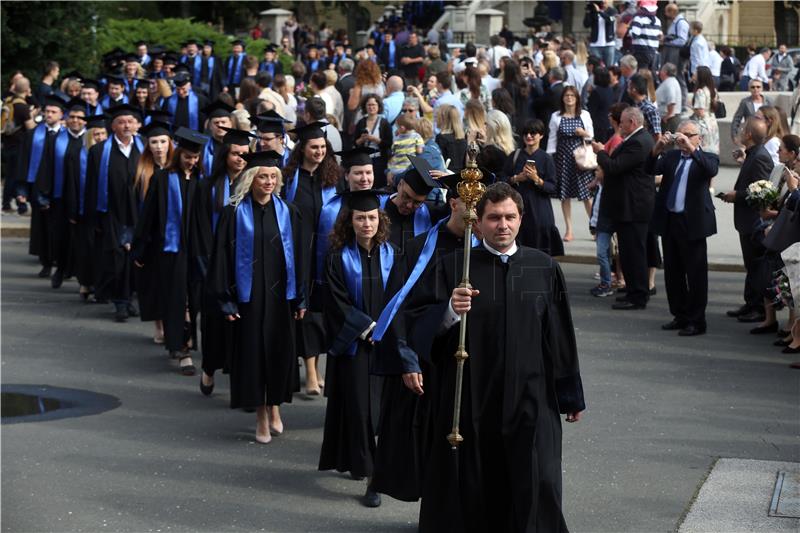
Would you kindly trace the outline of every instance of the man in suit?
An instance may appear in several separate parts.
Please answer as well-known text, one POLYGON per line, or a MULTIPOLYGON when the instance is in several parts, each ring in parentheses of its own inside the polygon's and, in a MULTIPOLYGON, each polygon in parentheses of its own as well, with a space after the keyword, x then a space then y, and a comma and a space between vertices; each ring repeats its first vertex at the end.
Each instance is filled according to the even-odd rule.
POLYGON ((335 86, 341 97, 344 104, 343 114, 344 118, 343 124, 339 124, 343 135, 343 146, 346 150, 352 148, 353 138, 351 130, 354 125, 355 111, 349 109, 348 104, 350 93, 356 82, 355 77, 352 73, 354 68, 354 63, 352 59, 348 58, 343 58, 338 64, 337 69, 339 76, 335 86))
POLYGON ((648 299, 647 231, 653 212, 655 189, 654 178, 647 170, 647 162, 654 145, 653 137, 644 128, 644 118, 640 109, 632 107, 624 110, 620 120, 620 130, 624 140, 610 157, 604 150, 602 143, 592 142, 593 149, 598 155, 599 172, 603 180, 603 200, 601 204, 601 216, 606 216, 613 224, 618 236, 621 265, 628 289, 626 299, 615 303, 611 308, 617 310, 645 309, 648 299))
POLYGON ((774 164, 764 145, 767 133, 767 126, 764 120, 751 116, 746 121, 739 141, 745 148, 743 155, 740 151, 736 161, 742 165, 733 191, 726 192, 722 197, 723 201, 734 204, 734 225, 739 235, 744 265, 747 272, 744 291, 745 304, 739 308, 727 312, 728 316, 737 318, 742 322, 762 322, 764 318, 762 291, 757 282, 756 267, 758 257, 763 253, 763 249, 752 240, 759 220, 759 211, 746 203, 747 188, 752 182, 769 179, 774 164))
POLYGON ((655 198, 655 206, 651 224, 652 232, 662 236, 664 259, 664 276, 670 312, 674 319, 661 327, 665 330, 679 330, 679 336, 703 335, 706 331, 705 313, 708 289, 707 237, 716 233, 716 223, 713 204, 709 189, 711 179, 719 172, 719 157, 715 154, 700 149, 701 141, 699 126, 693 121, 685 121, 678 126, 676 135, 665 134, 656 144, 649 161, 649 167, 653 174, 663 176, 659 190, 655 198), (675 149, 665 151, 674 142, 675 149))

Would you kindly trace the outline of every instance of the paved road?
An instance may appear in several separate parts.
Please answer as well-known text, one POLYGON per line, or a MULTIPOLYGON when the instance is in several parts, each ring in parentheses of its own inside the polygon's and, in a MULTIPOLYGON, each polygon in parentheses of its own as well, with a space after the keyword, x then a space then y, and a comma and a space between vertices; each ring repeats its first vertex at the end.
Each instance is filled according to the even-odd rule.
MULTIPOLYGON (((283 411, 288 433, 267 446, 253 444, 254 416, 227 409, 227 385, 222 378, 212 399, 201 397, 196 380, 179 376, 164 352, 150 341, 151 325, 134 322, 119 326, 109 321, 110 308, 79 303, 74 282, 55 292, 34 276, 39 267, 26 254, 23 240, 2 239, 2 380, 4 384, 46 384, 111 394, 121 399, 121 407, 95 416, 2 426, 2 530, 10 531, 414 531, 418 506, 385 498, 380 510, 362 508, 358 501, 364 486, 341 475, 316 472, 325 400, 308 401, 299 396, 283 411)), ((768 339, 748 335, 745 327, 721 315, 739 301, 741 274, 712 273, 708 336, 686 339, 658 330, 666 318, 666 298, 660 293, 645 311, 625 314, 609 311, 610 301, 590 298, 593 266, 564 265, 572 300, 588 406, 585 421, 564 427, 564 503, 567 522, 573 531, 674 531, 716 456, 782 461, 800 461, 798 406, 800 372, 788 370, 789 357, 781 355, 768 339)))

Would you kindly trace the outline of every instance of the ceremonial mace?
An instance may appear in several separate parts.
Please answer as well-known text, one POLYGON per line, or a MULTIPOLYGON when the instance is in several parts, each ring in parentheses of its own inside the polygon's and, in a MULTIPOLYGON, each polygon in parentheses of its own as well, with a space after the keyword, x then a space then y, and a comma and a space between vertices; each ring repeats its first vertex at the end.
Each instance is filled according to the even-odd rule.
MULTIPOLYGON (((477 219, 474 208, 485 192, 485 185, 481 183, 482 173, 478 168, 475 160, 478 153, 477 144, 471 143, 467 151, 468 158, 466 166, 460 173, 462 180, 458 183, 457 188, 459 195, 466 207, 464 218, 465 223, 464 238, 463 276, 459 287, 472 289, 469 278, 472 231, 472 225, 477 219)), ((447 439, 453 450, 457 449, 459 444, 464 440, 459 431, 459 426, 461 406, 464 362, 468 357, 465 345, 467 326, 467 312, 461 314, 458 349, 454 355, 457 362, 453 414, 452 430, 447 439)))

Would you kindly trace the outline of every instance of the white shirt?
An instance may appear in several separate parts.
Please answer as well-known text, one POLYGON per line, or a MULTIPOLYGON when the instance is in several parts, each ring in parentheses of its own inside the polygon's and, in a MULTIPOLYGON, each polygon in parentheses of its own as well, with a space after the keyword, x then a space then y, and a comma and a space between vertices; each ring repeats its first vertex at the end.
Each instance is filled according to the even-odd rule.
POLYGON ((52 127, 46 125, 48 132, 52 132, 57 134, 60 130, 61 128, 61 124, 59 123, 52 127))
POLYGON ((755 54, 747 63, 744 70, 746 75, 751 79, 758 79, 767 84, 769 80, 766 74, 766 68, 765 70, 766 61, 762 54, 755 54))
POLYGON ((501 84, 500 80, 491 76, 487 74, 486 76, 482 77, 481 81, 483 86, 486 88, 488 93, 491 94, 495 89, 500 88, 501 84))
POLYGON ((710 50, 708 55, 709 59, 709 67, 713 76, 718 78, 721 74, 721 67, 723 60, 722 56, 715 50, 710 50))
POLYGON ((115 135, 114 136, 115 141, 118 147, 122 153, 126 158, 129 158, 134 144, 133 138, 131 138, 129 143, 127 146, 123 144, 121 140, 115 135))
POLYGON ((678 181, 674 208, 670 212, 679 213, 685 211, 685 204, 686 190, 688 182, 688 175, 693 159, 689 157, 684 158, 685 154, 683 154, 676 170, 682 166, 682 171, 680 176, 674 176, 678 181))
POLYGON ((623 142, 627 141, 629 139, 638 132, 643 129, 643 126, 640 126, 637 128, 627 136, 623 138, 623 142))
POLYGON ((582 90, 583 86, 588 79, 588 73, 581 72, 581 69, 577 68, 575 64, 571 64, 564 67, 565 72, 567 76, 566 85, 571 85, 577 88, 579 94, 582 90))
MULTIPOLYGON (((443 318, 441 326, 441 330, 443 331, 448 329, 461 320, 461 316, 454 311, 452 307, 452 296, 448 305, 443 318)), ((512 243, 512 246, 504 253, 497 250, 490 246, 484 239, 482 243, 486 250, 497 256, 504 256, 509 257, 514 255, 519 250, 516 242, 512 243)))
POLYGON ((86 131, 86 129, 84 127, 82 130, 77 133, 77 134, 68 129, 68 132, 70 136, 74 139, 79 139, 86 131))

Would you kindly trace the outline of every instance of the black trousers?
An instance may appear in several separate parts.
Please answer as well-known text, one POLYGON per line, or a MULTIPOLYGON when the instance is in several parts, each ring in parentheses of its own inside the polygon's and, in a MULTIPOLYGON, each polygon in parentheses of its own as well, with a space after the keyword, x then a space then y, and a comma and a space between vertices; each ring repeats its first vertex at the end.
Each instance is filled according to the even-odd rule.
POLYGON ((747 272, 743 294, 745 302, 747 306, 755 309, 763 309, 763 288, 759 288, 758 277, 758 268, 757 261, 765 250, 753 241, 753 235, 749 233, 739 233, 740 243, 744 265, 747 272))
POLYGON ((627 290, 627 300, 635 304, 645 306, 649 298, 647 248, 648 222, 616 222, 615 227, 618 237, 619 253, 622 270, 625 278, 627 290))
POLYGON ((706 239, 689 240, 685 237, 688 233, 689 222, 685 213, 669 213, 666 230, 662 238, 664 254, 664 276, 670 312, 679 323, 705 327, 705 314, 708 298, 708 277, 707 244, 706 239))

